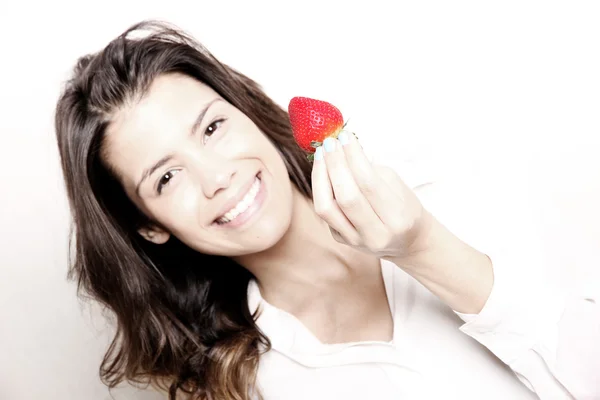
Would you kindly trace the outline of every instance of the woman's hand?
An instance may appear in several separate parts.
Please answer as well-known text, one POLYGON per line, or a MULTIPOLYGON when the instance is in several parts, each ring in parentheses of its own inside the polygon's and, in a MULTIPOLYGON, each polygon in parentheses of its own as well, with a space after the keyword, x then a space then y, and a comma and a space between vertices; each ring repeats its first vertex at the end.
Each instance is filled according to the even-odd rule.
POLYGON ((492 263, 488 257, 462 241, 448 230, 428 212, 424 208, 415 194, 392 169, 371 164, 353 134, 344 133, 338 136, 339 140, 327 139, 317 151, 312 173, 313 201, 316 212, 330 227, 333 237, 338 241, 388 260, 402 268, 453 309, 465 313, 479 313, 490 294, 493 283, 492 263))
POLYGON ((425 250, 431 217, 425 210, 415 194, 400 178, 395 171, 387 167, 372 164, 367 158, 356 138, 352 133, 344 131, 336 139, 328 138, 316 151, 312 174, 313 199, 316 212, 330 227, 333 237, 338 241, 380 257, 398 260, 425 250))

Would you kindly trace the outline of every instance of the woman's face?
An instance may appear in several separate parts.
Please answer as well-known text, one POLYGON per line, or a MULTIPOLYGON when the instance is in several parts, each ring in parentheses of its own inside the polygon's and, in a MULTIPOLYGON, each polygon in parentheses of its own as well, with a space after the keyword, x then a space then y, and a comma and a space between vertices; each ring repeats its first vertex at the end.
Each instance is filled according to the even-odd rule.
POLYGON ((156 243, 165 243, 171 234, 192 248, 203 253, 227 256, 239 256, 262 251, 274 245, 286 232, 291 220, 293 205, 293 187, 281 155, 267 138, 247 116, 226 101, 208 86, 184 75, 170 74, 158 77, 143 100, 129 103, 115 114, 107 131, 103 149, 103 158, 117 174, 128 196, 154 223, 139 231, 145 238, 156 243))

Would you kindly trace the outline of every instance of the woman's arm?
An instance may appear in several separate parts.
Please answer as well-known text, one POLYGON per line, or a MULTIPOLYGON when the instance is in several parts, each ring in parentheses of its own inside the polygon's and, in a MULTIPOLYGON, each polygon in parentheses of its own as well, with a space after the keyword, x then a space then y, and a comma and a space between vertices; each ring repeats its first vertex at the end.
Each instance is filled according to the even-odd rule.
POLYGON ((485 254, 468 245, 451 232, 434 217, 430 215, 428 243, 424 246, 427 250, 406 258, 391 260, 411 275, 454 310, 463 313, 479 313, 483 308, 492 290, 494 278, 492 263, 489 257, 485 254))
POLYGON ((553 281, 549 266, 545 261, 528 202, 528 185, 518 170, 512 175, 506 169, 483 168, 479 167, 425 188, 419 194, 424 206, 437 218, 432 218, 427 250, 408 259, 392 260, 450 306, 465 322, 461 330, 481 343, 512 368, 521 381, 543 399, 580 398, 600 398, 600 295, 600 282, 588 282, 586 293, 572 289, 567 282, 553 281))
MULTIPOLYGON (((512 368, 522 381, 542 398, 600 397, 596 381, 600 382, 596 366, 600 357, 593 357, 594 352, 599 353, 600 343, 581 325, 600 326, 597 299, 586 300, 574 293, 573 307, 567 307, 568 285, 553 286, 545 278, 550 274, 533 227, 526 181, 518 179, 524 173, 517 168, 509 175, 510 161, 500 160, 494 164, 488 156, 484 165, 472 165, 446 179, 420 188, 418 198, 398 175, 403 172, 375 165, 369 161, 353 135, 342 132, 337 140, 328 138, 316 151, 312 174, 313 200, 316 212, 330 226, 333 237, 340 242, 392 261, 412 275, 454 309, 467 322, 460 329, 481 343, 512 368)), ((454 162, 437 166, 446 173, 463 156, 453 153, 454 162)))

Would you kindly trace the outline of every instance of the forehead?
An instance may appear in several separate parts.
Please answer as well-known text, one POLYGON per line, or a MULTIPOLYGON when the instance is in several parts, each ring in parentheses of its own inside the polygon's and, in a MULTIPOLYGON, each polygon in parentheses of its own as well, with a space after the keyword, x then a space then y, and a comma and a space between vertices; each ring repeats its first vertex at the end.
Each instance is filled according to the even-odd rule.
POLYGON ((206 85, 190 77, 177 74, 161 75, 153 81, 149 89, 140 100, 127 104, 117 111, 112 121, 110 129, 111 133, 115 132, 112 139, 118 141, 121 136, 143 132, 152 132, 156 126, 185 124, 190 117, 190 112, 195 113, 199 111, 201 106, 217 96, 216 92, 206 85))
POLYGON ((199 81, 187 76, 178 74, 161 75, 155 79, 147 92, 139 101, 134 101, 125 105, 115 113, 107 130, 103 146, 103 155, 106 161, 128 185, 133 184, 143 169, 163 156, 177 139, 188 133, 203 106, 210 101, 219 96, 213 89, 199 81))

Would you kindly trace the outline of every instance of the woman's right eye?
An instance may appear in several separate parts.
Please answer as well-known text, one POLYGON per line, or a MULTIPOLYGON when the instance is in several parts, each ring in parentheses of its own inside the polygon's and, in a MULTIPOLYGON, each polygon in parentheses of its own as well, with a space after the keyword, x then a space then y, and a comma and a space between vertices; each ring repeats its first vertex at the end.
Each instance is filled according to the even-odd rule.
POLYGON ((173 177, 180 171, 176 170, 171 170, 162 175, 158 182, 157 187, 157 192, 159 195, 161 194, 163 189, 168 185, 173 177))

